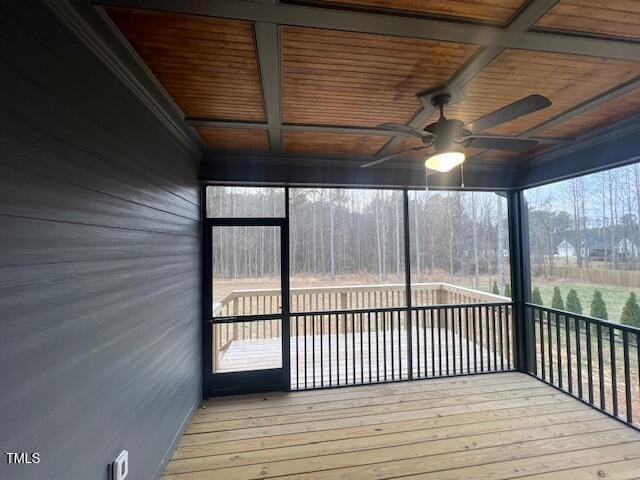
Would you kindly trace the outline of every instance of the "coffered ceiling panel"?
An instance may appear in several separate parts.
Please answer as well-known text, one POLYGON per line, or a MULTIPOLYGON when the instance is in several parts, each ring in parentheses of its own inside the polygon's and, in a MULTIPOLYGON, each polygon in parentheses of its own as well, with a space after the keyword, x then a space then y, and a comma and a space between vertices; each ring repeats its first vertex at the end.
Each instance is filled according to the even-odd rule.
POLYGON ((634 0, 560 0, 550 11, 539 20, 536 26, 547 29, 606 36, 622 37, 636 39, 640 39, 640 1, 634 0))
POLYGON ((285 131, 283 134, 284 151, 288 153, 317 154, 344 155, 365 156, 374 154, 388 141, 389 137, 385 136, 342 134, 315 132, 285 131))
POLYGON ((283 33, 284 97, 284 120, 290 123, 302 123, 373 126, 386 122, 407 122, 421 105, 415 95, 424 90, 434 88, 446 82, 451 76, 476 50, 475 46, 398 37, 293 27, 285 27, 283 33))
POLYGON ((264 115, 259 70, 252 24, 248 22, 132 9, 108 8, 107 12, 116 25, 180 108, 185 115, 224 119, 263 121, 264 115))
POLYGON ((524 0, 494 0, 490 1, 470 0, 450 0, 446 1, 438 0, 320 0, 315 3, 330 5, 368 7, 393 11, 452 17, 505 24, 525 2, 524 0))
MULTIPOLYGON (((447 117, 460 119, 469 122, 530 94, 541 94, 553 101, 550 107, 494 128, 490 133, 513 134, 520 134, 535 126, 640 74, 640 63, 574 55, 517 50, 505 50, 465 87, 465 101, 447 107, 445 111, 447 117)), ((435 121, 438 116, 434 114, 428 121, 435 121)))
POLYGON ((265 152, 269 150, 269 145, 267 131, 260 129, 211 128, 196 128, 200 135, 212 150, 236 151, 251 152, 265 152))
POLYGON ((552 137, 557 137, 576 136, 588 133, 599 128, 604 127, 634 114, 640 114, 640 89, 636 89, 598 106, 581 114, 574 116, 558 126, 545 130, 541 135, 552 137))

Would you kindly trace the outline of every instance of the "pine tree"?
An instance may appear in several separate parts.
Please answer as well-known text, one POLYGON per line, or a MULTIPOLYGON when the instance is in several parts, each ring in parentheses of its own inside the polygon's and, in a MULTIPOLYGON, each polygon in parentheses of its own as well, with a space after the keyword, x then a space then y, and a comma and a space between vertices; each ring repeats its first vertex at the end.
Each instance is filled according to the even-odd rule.
POLYGON ((591 305, 590 315, 593 317, 606 320, 608 319, 608 315, 606 305, 604 301, 601 292, 595 289, 591 305))
POLYGON ((504 295, 505 296, 511 298, 512 294, 511 289, 511 284, 505 284, 504 295))
POLYGON ((623 324, 635 327, 640 327, 640 307, 637 302, 635 293, 631 292, 629 297, 625 304, 622 312, 620 321, 623 324))
POLYGON ((555 286, 554 289, 552 300, 552 308, 561 310, 565 310, 564 302, 560 291, 559 287, 555 286))
POLYGON ((499 295, 499 290, 497 284, 497 282, 494 282, 492 289, 492 293, 496 295, 499 295))
POLYGON ((566 311, 573 312, 581 315, 583 311, 579 297, 575 289, 570 289, 567 295, 566 302, 566 311))
POLYGON ((538 287, 534 287, 532 294, 532 303, 538 305, 543 306, 544 304, 538 287))

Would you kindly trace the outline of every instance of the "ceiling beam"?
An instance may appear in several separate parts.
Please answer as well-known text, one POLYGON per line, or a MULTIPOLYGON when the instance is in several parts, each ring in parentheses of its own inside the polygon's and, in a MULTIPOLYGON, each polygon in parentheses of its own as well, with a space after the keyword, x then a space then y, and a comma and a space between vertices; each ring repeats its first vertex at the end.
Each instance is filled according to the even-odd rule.
POLYGON ((281 35, 279 26, 273 23, 255 22, 254 28, 261 80, 265 115, 268 126, 271 151, 276 153, 282 151, 282 136, 279 127, 282 122, 282 67, 281 44, 281 35))
POLYGON ((267 123, 240 121, 214 120, 204 118, 188 117, 184 120, 190 125, 195 127, 214 128, 232 128, 255 129, 277 129, 283 131, 299 131, 329 133, 338 133, 367 135, 390 136, 400 135, 406 137, 413 137, 410 133, 397 132, 381 128, 373 127, 346 126, 334 125, 298 124, 287 124, 271 125, 267 123))
MULTIPOLYGON (((585 55, 628 60, 640 60, 640 43, 619 40, 600 39, 563 34, 523 31, 517 34, 504 28, 437 19, 411 17, 387 14, 349 11, 312 6, 257 2, 249 0, 218 0, 214 1, 192 0, 94 0, 94 4, 157 10, 279 24, 398 36, 499 47, 585 55)), ((520 14, 525 14, 524 20, 531 20, 539 10, 536 4, 541 1, 541 11, 548 0, 532 0, 520 14)), ((521 27, 519 21, 516 26, 521 27)))
MULTIPOLYGON (((244 121, 222 120, 215 120, 206 118, 188 117, 184 119, 191 127, 206 128, 226 128, 249 129, 308 132, 329 133, 359 135, 382 136, 392 137, 397 135, 406 138, 416 138, 412 134, 375 127, 347 126, 331 125, 305 124, 289 124, 271 125, 267 123, 244 121)), ((567 144, 572 142, 572 139, 526 136, 521 136, 517 138, 536 140, 543 143, 558 144, 567 144)), ((473 135, 477 138, 503 138, 506 136, 491 134, 482 134, 473 135)))
POLYGON ((567 110, 552 118, 524 132, 522 136, 532 135, 536 135, 545 130, 563 123, 572 117, 576 116, 600 105, 632 91, 640 87, 640 75, 607 91, 588 100, 572 108, 567 110))
POLYGON ((528 188, 603 170, 636 162, 640 160, 640 144, 637 139, 640 132, 640 113, 626 119, 608 126, 595 133, 586 134, 580 137, 575 144, 547 152, 546 151, 524 163, 513 164, 521 174, 518 188, 528 188))
MULTIPOLYGON (((504 50, 505 46, 488 46, 478 52, 455 73, 447 83, 446 89, 462 91, 465 85, 470 81, 504 50)), ((525 32, 532 26, 550 9, 556 4, 558 0, 532 0, 512 20, 504 31, 508 37, 519 35, 525 32)), ((403 139, 399 137, 394 137, 375 154, 380 160, 367 163, 362 167, 369 167, 386 161, 387 157, 393 153, 403 139)), ((416 128, 420 128, 434 110, 428 105, 424 105, 413 117, 407 125, 416 128)))

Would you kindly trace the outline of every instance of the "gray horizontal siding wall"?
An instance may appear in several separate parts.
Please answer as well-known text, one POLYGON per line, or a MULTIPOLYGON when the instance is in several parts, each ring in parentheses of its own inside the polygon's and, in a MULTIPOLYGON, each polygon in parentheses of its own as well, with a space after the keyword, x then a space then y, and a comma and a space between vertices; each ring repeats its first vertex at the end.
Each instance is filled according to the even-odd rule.
POLYGON ((0 2, 0 456, 0 479, 96 480, 107 479, 107 464, 124 448, 130 453, 130 480, 157 478, 180 429, 200 399, 201 382, 199 189, 197 183, 198 158, 173 141, 150 113, 41 2, 0 2), (36 465, 7 465, 4 452, 40 452, 41 462, 36 465))

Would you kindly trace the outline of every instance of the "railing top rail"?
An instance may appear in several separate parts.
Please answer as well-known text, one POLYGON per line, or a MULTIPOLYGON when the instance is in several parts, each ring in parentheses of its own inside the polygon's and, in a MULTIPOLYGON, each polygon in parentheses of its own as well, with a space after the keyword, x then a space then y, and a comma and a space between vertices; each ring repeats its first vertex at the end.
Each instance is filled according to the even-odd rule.
POLYGON ((444 304, 436 305, 414 306, 409 308, 405 306, 377 308, 349 309, 343 309, 293 312, 289 315, 292 317, 297 317, 331 315, 342 315, 355 314, 378 313, 401 312, 424 310, 442 310, 454 308, 485 308, 501 306, 512 306, 513 302, 502 302, 470 304, 444 304))
MULTIPOLYGON (((495 294, 490 292, 486 292, 466 287, 451 284, 444 282, 439 284, 444 288, 450 291, 463 292, 476 296, 480 296, 493 299, 497 301, 503 301, 510 302, 513 300, 509 297, 503 296, 495 294)), ((419 283, 414 285, 420 285, 419 283)))
MULTIPOLYGON (((388 284, 341 285, 335 286, 307 287, 298 287, 290 288, 290 293, 295 294, 326 293, 340 293, 387 290, 388 291, 400 291, 405 289, 405 283, 390 283, 388 284)), ((422 282, 411 284, 412 290, 420 288, 441 289, 454 292, 463 292, 471 295, 494 299, 498 301, 512 301, 509 297, 500 296, 492 293, 454 285, 444 282, 422 282)), ((281 289, 241 289, 233 291, 223 299, 220 304, 239 296, 280 295, 281 289)))
POLYGON ((630 326, 596 318, 589 316, 567 311, 539 305, 532 303, 524 303, 528 307, 533 308, 563 316, 580 319, 595 324, 599 324, 608 328, 614 328, 634 334, 640 334, 640 328, 630 326))

